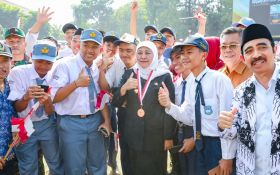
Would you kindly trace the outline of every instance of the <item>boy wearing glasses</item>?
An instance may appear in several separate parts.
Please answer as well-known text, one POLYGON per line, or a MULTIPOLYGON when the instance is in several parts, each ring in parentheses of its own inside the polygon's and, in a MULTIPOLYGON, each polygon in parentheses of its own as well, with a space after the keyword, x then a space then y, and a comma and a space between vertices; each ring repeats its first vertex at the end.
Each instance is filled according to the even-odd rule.
POLYGON ((225 29, 224 30, 220 36, 220 56, 223 61, 224 61, 225 65, 225 67, 221 69, 221 73, 222 72, 228 76, 231 80, 233 87, 235 88, 240 84, 249 78, 252 74, 252 72, 247 66, 244 62, 241 53, 241 37, 242 29, 235 27, 230 27, 225 29))

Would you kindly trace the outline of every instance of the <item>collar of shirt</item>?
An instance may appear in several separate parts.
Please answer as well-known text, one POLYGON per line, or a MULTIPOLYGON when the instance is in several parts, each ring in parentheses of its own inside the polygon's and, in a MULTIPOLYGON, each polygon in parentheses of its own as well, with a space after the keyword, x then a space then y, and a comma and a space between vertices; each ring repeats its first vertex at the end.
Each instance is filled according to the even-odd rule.
POLYGON ((204 70, 196 77, 194 78, 199 81, 205 73, 207 73, 210 69, 206 66, 204 70))
POLYGON ((121 59, 121 61, 123 64, 123 68, 124 70, 128 70, 132 69, 136 72, 137 67, 136 64, 136 62, 132 67, 128 68, 122 61, 121 59))
MULTIPOLYGON (((238 65, 233 71, 241 75, 245 70, 247 67, 247 66, 242 60, 238 65)), ((232 74, 231 73, 226 65, 223 71, 227 74, 226 75, 232 74)))
POLYGON ((182 85, 184 80, 185 80, 186 82, 190 82, 190 80, 192 80, 194 76, 193 75, 191 72, 185 79, 183 79, 182 75, 179 76, 177 80, 176 78, 176 82, 180 83, 180 85, 182 85))
MULTIPOLYGON (((82 69, 82 68, 88 67, 88 66, 84 61, 80 54, 75 55, 77 56, 77 60, 78 66, 80 69, 81 71, 82 69)), ((93 63, 90 68, 92 73, 97 69, 98 69, 96 65, 96 64, 93 63)))
MULTIPOLYGON (((272 84, 272 83, 276 83, 276 82, 279 77, 280 72, 280 68, 276 63, 275 66, 273 74, 268 84, 268 89, 270 89, 270 88, 272 84)), ((256 75, 252 76, 253 83, 256 85, 261 85, 256 78, 255 76, 256 75)))

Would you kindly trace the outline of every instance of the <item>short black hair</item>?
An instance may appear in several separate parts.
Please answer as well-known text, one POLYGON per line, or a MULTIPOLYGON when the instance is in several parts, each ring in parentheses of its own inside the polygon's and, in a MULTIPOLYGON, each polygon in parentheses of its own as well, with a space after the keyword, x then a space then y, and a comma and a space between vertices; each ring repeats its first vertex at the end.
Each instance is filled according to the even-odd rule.
POLYGON ((45 39, 49 40, 55 44, 57 48, 59 48, 59 44, 56 38, 52 36, 49 36, 42 38, 45 39))

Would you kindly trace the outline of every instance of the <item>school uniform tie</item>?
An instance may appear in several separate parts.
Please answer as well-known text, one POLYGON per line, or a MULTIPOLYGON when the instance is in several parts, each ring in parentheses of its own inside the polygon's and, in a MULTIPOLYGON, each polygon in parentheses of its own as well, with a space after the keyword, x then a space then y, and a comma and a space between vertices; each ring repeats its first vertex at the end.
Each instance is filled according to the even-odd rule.
POLYGON ((185 96, 186 84, 187 83, 186 80, 183 80, 182 83, 183 84, 182 91, 182 95, 180 104, 182 105, 185 100, 185 96))
POLYGON ((205 106, 205 103, 202 88, 201 81, 205 75, 206 73, 200 78, 202 79, 198 80, 195 80, 195 81, 197 84, 195 95, 195 100, 196 98, 195 105, 195 116, 196 130, 195 135, 196 133, 196 139, 195 143, 196 149, 197 151, 201 151, 203 148, 203 142, 201 132, 201 109, 200 111, 201 104, 204 106, 205 106), (201 100, 201 103, 200 102, 201 100))
MULTIPOLYGON (((183 87, 182 85, 182 91, 181 96, 182 94, 180 104, 181 106, 185 100, 185 96, 186 84, 187 83, 186 80, 183 80, 182 83, 183 87)), ((179 133, 183 133, 183 129, 184 125, 183 123, 178 121, 179 129, 178 133, 179 131, 179 133)))
POLYGON ((91 73, 91 69, 89 67, 85 67, 86 70, 90 78, 90 82, 88 88, 89 93, 89 97, 90 111, 92 114, 95 113, 95 106, 94 95, 96 94, 94 94, 96 91, 94 81, 91 73))
MULTIPOLYGON (((44 106, 40 105, 39 107, 35 112, 36 116, 39 118, 43 116, 44 110, 44 106)), ((45 80, 45 79, 36 78, 36 81, 37 85, 42 85, 45 80)), ((36 99, 34 99, 34 101, 36 104, 38 100, 36 99)))

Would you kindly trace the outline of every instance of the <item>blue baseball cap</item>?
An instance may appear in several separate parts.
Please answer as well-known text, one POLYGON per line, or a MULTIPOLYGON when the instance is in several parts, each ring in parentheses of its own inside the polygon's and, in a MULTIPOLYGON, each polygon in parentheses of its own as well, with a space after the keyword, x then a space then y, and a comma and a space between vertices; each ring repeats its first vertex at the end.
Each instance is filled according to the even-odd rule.
POLYGON ((113 31, 108 31, 110 32, 106 32, 103 39, 103 42, 110 41, 114 42, 118 40, 119 40, 120 37, 119 34, 113 31))
POLYGON ((154 25, 147 25, 146 27, 145 25, 144 32, 146 33, 149 31, 147 30, 152 30, 156 32, 157 34, 158 32, 158 30, 156 26, 154 25))
POLYGON ((172 55, 173 48, 168 48, 164 50, 163 57, 166 58, 171 58, 171 53, 172 55))
POLYGON ((151 35, 150 40, 150 41, 154 42, 152 41, 159 41, 166 45, 167 39, 168 38, 164 37, 166 36, 161 33, 159 33, 151 35))
POLYGON ((209 48, 207 41, 203 38, 203 37, 195 35, 193 35, 189 37, 185 39, 186 40, 182 43, 178 43, 180 44, 175 45, 173 49, 181 48, 185 46, 194 46, 198 48, 204 52, 208 52, 209 48))
POLYGON ((251 18, 247 17, 243 17, 237 22, 232 24, 232 27, 239 27, 237 26, 242 25, 246 27, 250 26, 251 24, 255 24, 256 22, 251 18))
POLYGON ((160 32, 163 33, 167 32, 171 34, 174 38, 176 38, 176 34, 174 29, 170 27, 165 27, 161 29, 160 32))
POLYGON ((33 46, 32 59, 33 60, 44 60, 52 62, 55 62, 57 55, 57 51, 56 47, 53 43, 45 41, 41 41, 43 42, 39 42, 33 46))
POLYGON ((103 36, 102 35, 98 30, 92 29, 86 29, 85 31, 84 29, 81 35, 80 40, 81 42, 90 41, 96 42, 97 44, 102 45, 103 36))
POLYGON ((133 44, 137 46, 138 45, 140 41, 134 36, 130 34, 126 33, 122 35, 120 39, 115 41, 114 44, 119 45, 121 43, 133 44))

